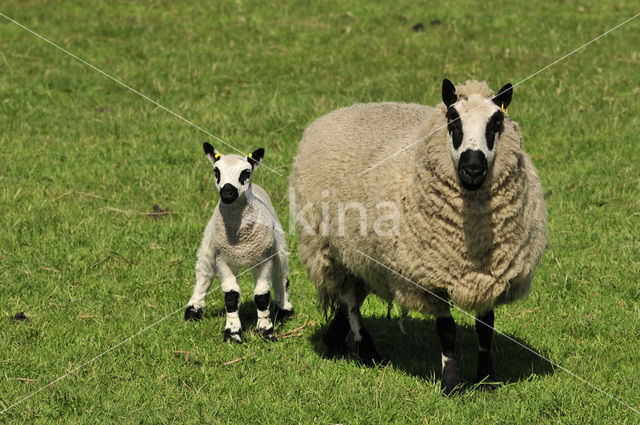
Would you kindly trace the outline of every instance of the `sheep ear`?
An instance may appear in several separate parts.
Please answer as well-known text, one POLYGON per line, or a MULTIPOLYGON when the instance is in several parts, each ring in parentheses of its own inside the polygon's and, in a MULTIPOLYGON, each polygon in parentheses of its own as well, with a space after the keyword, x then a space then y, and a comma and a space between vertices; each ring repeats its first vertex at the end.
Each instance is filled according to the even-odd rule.
POLYGON ((507 109, 511 101, 513 92, 513 87, 511 83, 508 83, 501 88, 496 96, 492 99, 495 104, 503 110, 507 109))
POLYGON ((455 92, 455 87, 451 81, 447 79, 444 79, 442 85, 442 99, 447 108, 457 101, 458 98, 455 92))
POLYGON ((204 151, 208 158, 211 162, 213 164, 221 158, 221 154, 216 151, 212 145, 206 142, 203 145, 203 147, 204 151))
POLYGON ((253 152, 248 155, 247 159, 252 166, 252 169, 255 169, 261 162, 264 155, 264 150, 263 148, 259 148, 253 152))

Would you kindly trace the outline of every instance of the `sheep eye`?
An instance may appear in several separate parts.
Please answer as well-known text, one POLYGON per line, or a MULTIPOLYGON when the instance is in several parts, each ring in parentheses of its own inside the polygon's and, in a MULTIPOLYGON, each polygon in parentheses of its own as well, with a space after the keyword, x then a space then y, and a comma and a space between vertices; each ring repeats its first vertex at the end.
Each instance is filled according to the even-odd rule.
POLYGON ((455 108, 449 108, 446 114, 448 131, 451 135, 454 149, 458 149, 462 142, 463 134, 462 127, 462 123, 459 115, 455 108))
POLYGON ((244 184, 249 178, 251 174, 250 170, 248 169, 246 169, 242 171, 239 178, 239 182, 240 184, 244 184))
POLYGON ((496 135, 503 130, 503 124, 504 116, 501 111, 497 111, 490 117, 487 123, 485 135, 488 149, 491 150, 493 149, 496 135))
POLYGON ((217 166, 216 168, 215 166, 214 171, 215 176, 216 180, 216 183, 219 183, 220 181, 220 172, 217 166))

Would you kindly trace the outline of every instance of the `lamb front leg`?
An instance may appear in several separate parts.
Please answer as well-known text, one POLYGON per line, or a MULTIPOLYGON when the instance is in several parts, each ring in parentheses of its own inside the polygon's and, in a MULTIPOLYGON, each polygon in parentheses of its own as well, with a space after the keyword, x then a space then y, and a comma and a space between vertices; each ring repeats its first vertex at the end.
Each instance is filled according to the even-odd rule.
POLYGON ((239 308, 240 288, 237 281, 236 275, 236 271, 231 267, 222 259, 218 259, 217 264, 222 282, 222 289, 224 294, 226 313, 226 321, 223 339, 224 341, 228 340, 239 344, 242 343, 241 333, 242 329, 239 314, 239 308))
POLYGON ((276 341, 273 324, 271 320, 269 308, 271 283, 270 280, 273 265, 271 261, 267 261, 254 269, 253 273, 255 282, 254 289, 254 299, 257 310, 257 330, 264 339, 268 341, 276 341))

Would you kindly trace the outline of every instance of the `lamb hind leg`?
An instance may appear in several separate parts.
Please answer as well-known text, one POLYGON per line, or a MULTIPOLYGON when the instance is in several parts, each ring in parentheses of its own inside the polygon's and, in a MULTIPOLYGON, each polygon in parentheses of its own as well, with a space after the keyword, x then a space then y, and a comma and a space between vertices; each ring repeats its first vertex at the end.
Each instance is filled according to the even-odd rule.
POLYGON ((281 322, 293 316, 294 313, 293 308, 289 299, 289 295, 288 291, 289 285, 289 278, 285 278, 283 283, 280 285, 274 285, 274 293, 276 300, 276 304, 275 308, 274 317, 276 321, 281 322))
POLYGON ((493 309, 477 315, 475 324, 479 346, 478 367, 477 371, 476 382, 482 382, 481 388, 487 390, 492 390, 496 388, 494 383, 496 380, 493 369, 491 347, 495 319, 495 315, 493 309))
POLYGON ((273 290, 276 303, 274 314, 274 320, 279 321, 284 321, 293 315, 293 308, 289 298, 289 278, 287 277, 288 267, 286 255, 285 253, 279 253, 276 259, 272 274, 273 290))
POLYGON ((436 318, 436 329, 440 341, 442 352, 442 368, 441 387, 446 395, 450 395, 460 386, 461 382, 459 368, 455 356, 455 346, 456 324, 449 312, 448 315, 444 315, 436 318))

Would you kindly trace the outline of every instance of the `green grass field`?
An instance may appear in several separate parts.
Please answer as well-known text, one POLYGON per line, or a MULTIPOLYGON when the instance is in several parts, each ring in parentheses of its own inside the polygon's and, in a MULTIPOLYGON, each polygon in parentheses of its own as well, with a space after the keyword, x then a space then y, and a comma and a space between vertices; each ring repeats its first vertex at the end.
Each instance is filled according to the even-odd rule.
MULTIPOLYGON (((212 170, 201 151, 205 140, 227 153, 230 149, 7 20, 0 20, 0 411, 186 304, 192 292, 195 258, 201 234, 217 200, 212 170), (9 319, 24 311, 27 321, 9 319), (140 214, 166 210, 166 216, 140 214)), ((303 128, 315 118, 338 107, 369 101, 439 102, 441 80, 486 79, 494 89, 522 79, 639 12, 637 2, 499 2, 395 2, 125 1, 83 5, 70 1, 3 1, 0 11, 244 151, 265 147, 264 163, 284 176, 260 168, 253 180, 269 190, 284 227, 288 228, 288 176, 303 128), (415 23, 424 23, 424 32, 412 31, 415 23)), ((440 352, 433 319, 412 314, 401 332, 398 306, 387 321, 385 304, 371 296, 362 308, 367 324, 390 366, 371 369, 352 361, 324 359, 320 340, 325 322, 316 304, 315 291, 297 257, 296 236, 290 234, 292 297, 297 316, 277 329, 278 335, 302 327, 273 345, 248 332, 242 346, 222 343, 223 302, 220 290, 210 293, 204 321, 185 324, 182 310, 1 415, 0 423, 262 423, 267 424, 480 423, 640 423, 639 415, 502 337, 495 338, 496 369, 506 385, 492 394, 472 390, 448 399, 439 392, 440 352)), ((520 123, 526 148, 535 162, 547 193, 550 240, 528 300, 496 309, 496 328, 634 407, 640 408, 640 160, 638 145, 640 125, 640 17, 515 88, 510 116, 520 123)), ((475 374, 476 340, 471 321, 457 313, 459 353, 466 381, 475 374)), ((241 278, 245 330, 256 325, 250 277, 241 278)))

